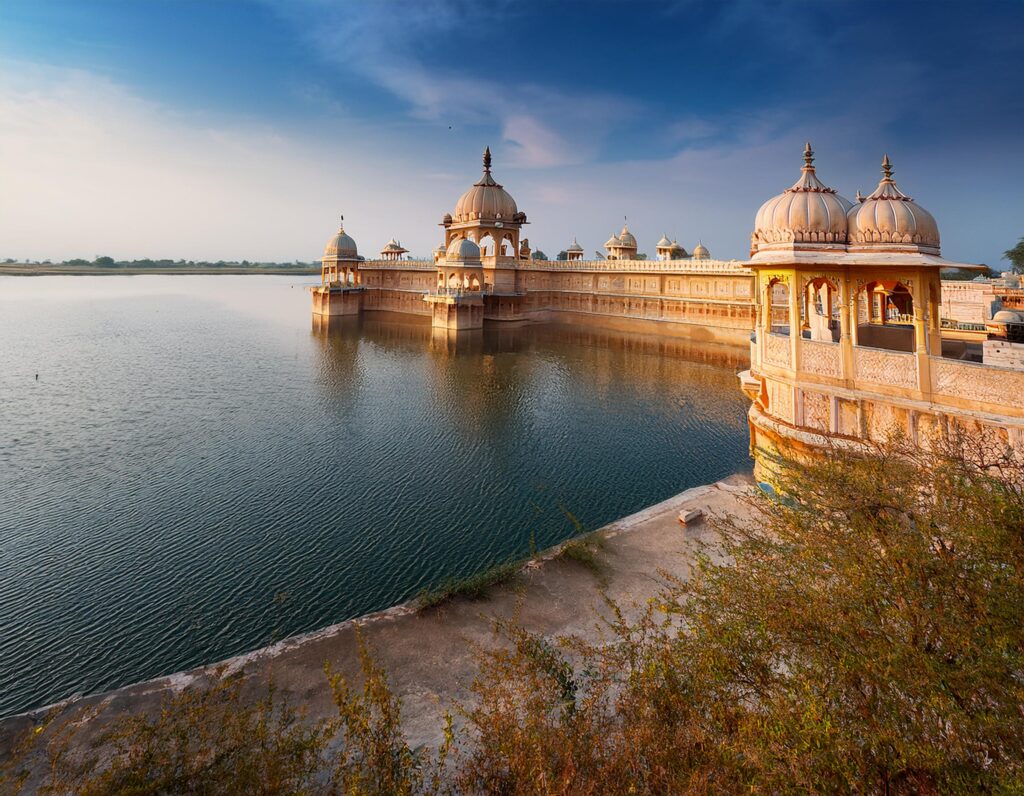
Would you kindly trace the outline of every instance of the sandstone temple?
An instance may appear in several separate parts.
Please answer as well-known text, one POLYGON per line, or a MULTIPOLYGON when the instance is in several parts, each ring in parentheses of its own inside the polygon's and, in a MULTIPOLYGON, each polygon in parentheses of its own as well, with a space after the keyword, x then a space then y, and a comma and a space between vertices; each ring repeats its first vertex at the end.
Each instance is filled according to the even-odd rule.
POLYGON ((798 182, 763 204, 755 216, 749 261, 716 261, 700 243, 691 253, 665 235, 656 244, 657 259, 645 259, 627 224, 604 243, 605 252, 589 260, 575 238, 554 261, 532 251, 524 232, 528 216, 493 175, 490 151, 484 153, 482 175, 441 219, 444 238, 429 260, 407 259, 408 251, 392 238, 374 259, 364 259, 343 226, 325 246, 320 284, 313 289, 313 314, 319 321, 371 311, 388 311, 429 317, 434 328, 455 333, 488 325, 551 319, 598 321, 602 326, 655 330, 703 342, 749 345, 750 367, 739 374, 741 387, 750 399, 749 424, 756 476, 771 481, 771 462, 776 454, 818 455, 834 446, 882 439, 897 430, 920 445, 958 429, 975 431, 1013 450, 1024 451, 1024 291, 1013 279, 942 280, 942 271, 984 268, 943 259, 935 217, 897 186, 888 157, 883 160, 881 180, 874 193, 851 202, 819 179, 809 143, 798 182))
POLYGON ((324 318, 376 310, 431 316, 433 326, 455 331, 481 328, 484 324, 546 319, 554 316, 599 316, 603 322, 644 326, 643 321, 683 328, 699 339, 746 343, 754 320, 754 277, 742 262, 713 260, 707 248, 699 244, 689 255, 678 242, 664 237, 656 244, 657 260, 639 259, 637 241, 626 225, 606 242, 602 259, 584 259, 584 250, 575 240, 567 247, 564 260, 537 259, 523 233, 528 216, 492 174, 490 150, 484 152, 482 177, 457 200, 452 212, 444 214, 441 223, 445 237, 430 261, 403 259, 406 251, 394 240, 388 242, 375 260, 360 258, 355 241, 341 228, 326 246, 322 262, 322 284, 313 291, 313 313, 324 318))
POLYGON ((981 324, 981 356, 970 356, 964 338, 979 337, 978 330, 942 322, 943 292, 957 292, 965 282, 942 283, 941 270, 980 268, 941 258, 939 228, 933 216, 897 186, 888 156, 882 162, 882 178, 874 192, 851 202, 818 179, 809 143, 799 181, 762 205, 755 217, 748 268, 755 274, 757 303, 750 369, 740 374, 741 386, 752 401, 749 420, 756 475, 769 480, 773 453, 799 455, 827 450, 837 442, 880 441, 896 430, 921 446, 956 431, 972 431, 1017 451, 1024 450, 1024 369, 1015 368, 1004 352, 1017 344, 1000 337, 999 324, 981 324))

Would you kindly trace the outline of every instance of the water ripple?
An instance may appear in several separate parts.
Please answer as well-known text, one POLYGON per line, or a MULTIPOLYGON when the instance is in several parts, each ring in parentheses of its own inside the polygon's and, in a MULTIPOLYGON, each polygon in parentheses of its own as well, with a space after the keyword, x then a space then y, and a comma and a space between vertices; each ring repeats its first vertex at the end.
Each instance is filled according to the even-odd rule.
POLYGON ((573 532, 562 506, 593 528, 692 486, 747 468, 745 406, 734 379, 743 353, 668 339, 567 327, 498 329, 459 339, 439 338, 420 322, 371 316, 328 332, 309 332, 308 295, 289 277, 0 277, 0 582, 0 715, 186 668, 392 604, 446 578, 470 574, 510 555, 557 542, 573 532))

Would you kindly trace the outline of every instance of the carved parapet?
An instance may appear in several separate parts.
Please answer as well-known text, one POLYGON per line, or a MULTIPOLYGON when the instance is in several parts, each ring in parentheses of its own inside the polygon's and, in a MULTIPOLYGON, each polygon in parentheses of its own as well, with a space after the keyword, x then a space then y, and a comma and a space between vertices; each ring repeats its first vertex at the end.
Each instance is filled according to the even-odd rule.
POLYGON ((791 345, 789 337, 770 333, 765 335, 764 357, 766 363, 780 367, 791 368, 791 345))
POLYGON ((939 357, 931 357, 931 368, 934 394, 937 399, 945 396, 1007 408, 1007 414, 1021 416, 1024 405, 1024 372, 946 359, 939 357))
POLYGON ((856 380, 869 382, 876 384, 908 389, 918 388, 917 369, 917 362, 914 354, 863 347, 855 347, 854 352, 854 376, 856 380))
POLYGON ((837 378, 842 378, 842 369, 839 344, 824 341, 802 340, 800 346, 800 361, 799 370, 809 373, 837 378))

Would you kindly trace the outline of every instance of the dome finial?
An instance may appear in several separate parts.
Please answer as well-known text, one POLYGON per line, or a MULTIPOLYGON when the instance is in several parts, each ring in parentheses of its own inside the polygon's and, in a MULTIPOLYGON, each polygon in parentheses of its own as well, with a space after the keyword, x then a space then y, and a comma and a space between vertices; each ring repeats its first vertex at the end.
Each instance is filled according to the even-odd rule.
POLYGON ((339 229, 343 229, 344 220, 344 216, 345 215, 341 214, 340 215, 339 229))
POLYGON ((805 169, 813 169, 814 154, 810 142, 806 142, 803 156, 805 163, 805 169))
POLYGON ((883 158, 882 165, 882 170, 885 180, 890 181, 892 180, 892 174, 893 170, 889 159, 886 153, 883 158))
POLYGON ((491 154, 488 145, 485 149, 483 156, 483 167, 485 173, 490 173, 491 165, 491 154))

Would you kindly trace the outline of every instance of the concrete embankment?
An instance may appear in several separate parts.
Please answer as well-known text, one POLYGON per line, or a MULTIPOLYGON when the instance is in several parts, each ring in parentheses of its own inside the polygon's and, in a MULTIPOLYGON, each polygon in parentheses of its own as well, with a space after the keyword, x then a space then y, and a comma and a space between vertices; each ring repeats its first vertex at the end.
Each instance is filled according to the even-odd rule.
POLYGON ((75 743, 88 743, 106 718, 155 708, 168 690, 207 682, 216 670, 244 671, 247 692, 257 698, 271 679, 282 696, 304 706, 313 718, 331 715, 335 709, 324 671, 325 664, 346 677, 357 677, 359 669, 356 635, 357 627, 388 674, 395 692, 402 700, 405 729, 412 747, 440 741, 443 711, 468 698, 468 688, 476 672, 474 650, 501 643, 494 630, 494 619, 514 619, 526 628, 552 637, 573 634, 596 641, 602 639, 599 618, 607 611, 604 596, 612 598, 628 616, 635 616, 664 585, 663 572, 682 579, 689 575, 693 540, 706 539, 711 532, 706 520, 685 528, 676 519, 682 508, 701 508, 705 515, 746 515, 746 506, 740 499, 754 484, 748 475, 736 475, 715 484, 697 487, 598 530, 605 541, 597 553, 602 565, 600 574, 553 548, 529 562, 515 578, 496 588, 483 600, 454 599, 437 607, 418 610, 412 602, 300 636, 222 662, 9 718, 0 722, 0 756, 5 756, 14 741, 52 711, 58 712, 54 727, 80 710, 101 708, 100 719, 82 728, 75 743))

